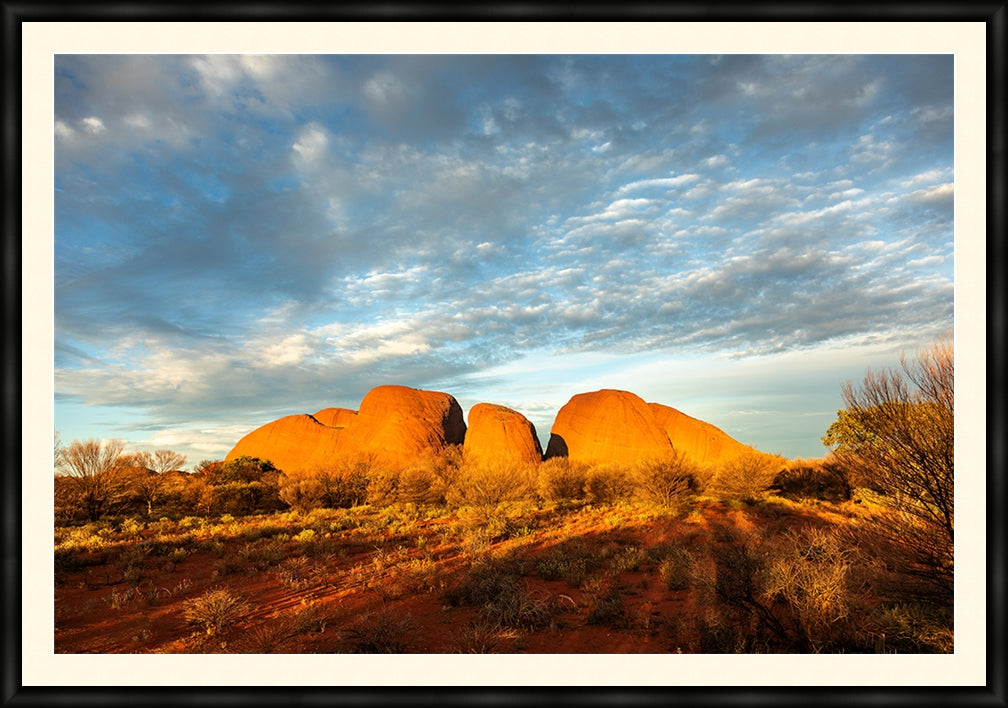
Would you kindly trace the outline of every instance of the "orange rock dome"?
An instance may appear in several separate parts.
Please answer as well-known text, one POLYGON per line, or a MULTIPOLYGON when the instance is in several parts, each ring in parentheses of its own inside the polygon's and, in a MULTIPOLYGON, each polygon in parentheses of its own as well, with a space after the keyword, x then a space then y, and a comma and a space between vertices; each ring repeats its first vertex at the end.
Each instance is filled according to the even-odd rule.
POLYGON ((673 447, 693 462, 703 465, 719 464, 755 452, 754 448, 739 442, 714 425, 687 415, 674 408, 656 403, 649 403, 658 423, 665 431, 673 447))
POLYGON ((378 462, 394 467, 406 467, 428 452, 442 449, 447 445, 463 443, 466 431, 463 412, 457 400, 449 394, 392 385, 375 387, 362 400, 356 419, 346 428, 346 435, 341 444, 348 455, 370 455, 378 462))
POLYGON ((335 459, 343 430, 325 425, 311 415, 304 414, 287 416, 263 425, 242 438, 227 455, 225 461, 246 455, 270 460, 278 469, 291 473, 314 470, 324 467, 335 459))
POLYGON ((653 411, 643 399, 627 391, 604 389, 599 391, 574 395, 559 411, 553 424, 545 458, 567 456, 573 461, 593 463, 612 463, 629 464, 670 454, 672 446, 663 428, 658 424, 653 411))
POLYGON ((313 415, 291 415, 266 424, 243 437, 227 455, 227 460, 246 455, 267 459, 284 472, 314 471, 338 460, 365 456, 371 458, 375 463, 394 468, 406 467, 427 452, 443 449, 446 445, 463 443, 466 427, 462 410, 455 398, 448 394, 399 386, 379 386, 365 395, 358 412, 340 408, 326 408, 313 415))
POLYGON ((544 455, 534 426, 524 415, 507 407, 486 403, 478 403, 471 408, 468 415, 468 427, 465 435, 464 448, 466 456, 500 459, 522 463, 539 463, 544 455))

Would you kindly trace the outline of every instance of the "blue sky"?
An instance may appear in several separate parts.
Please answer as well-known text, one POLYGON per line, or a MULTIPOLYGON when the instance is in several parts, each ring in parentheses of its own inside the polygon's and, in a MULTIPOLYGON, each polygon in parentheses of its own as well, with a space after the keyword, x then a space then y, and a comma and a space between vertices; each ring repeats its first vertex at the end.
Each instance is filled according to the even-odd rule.
POLYGON ((355 408, 373 386, 392 383, 450 392, 468 409, 480 400, 510 406, 530 417, 545 440, 555 413, 574 393, 620 387, 711 422, 743 442, 790 456, 820 456, 820 438, 841 406, 840 385, 925 344, 953 327, 953 59, 951 55, 126 55, 57 55, 54 62, 55 236, 55 426, 63 439, 124 438, 133 450, 171 447, 195 462, 222 457, 243 434, 277 417, 335 406, 355 408))

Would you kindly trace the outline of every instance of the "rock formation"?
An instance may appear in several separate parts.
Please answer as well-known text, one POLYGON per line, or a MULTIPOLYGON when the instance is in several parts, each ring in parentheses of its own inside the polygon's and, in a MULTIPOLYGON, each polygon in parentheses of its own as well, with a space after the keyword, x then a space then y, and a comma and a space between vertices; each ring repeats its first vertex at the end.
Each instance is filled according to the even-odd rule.
POLYGON ((604 389, 599 391, 574 395, 558 412, 547 447, 546 458, 565 456, 576 462, 629 464, 670 454, 672 449, 668 436, 658 423, 651 407, 637 395, 626 391, 604 389))
POLYGON ((315 413, 313 417, 320 423, 327 426, 337 428, 344 428, 351 424, 357 417, 357 411, 343 408, 326 408, 315 413))
POLYGON ((242 438, 227 455, 225 461, 246 455, 270 460, 278 469, 291 473, 314 470, 325 466, 335 459, 343 429, 326 426, 310 414, 287 416, 263 425, 242 438))
POLYGON ((371 390, 362 401, 356 418, 345 430, 345 438, 340 442, 346 455, 371 455, 376 461, 391 467, 406 467, 427 452, 443 449, 447 445, 463 443, 466 427, 462 409, 454 397, 446 393, 427 391, 400 386, 386 385, 371 390))
POLYGON ((754 448, 737 441, 715 426, 687 415, 674 408, 656 403, 649 403, 659 424, 665 431, 673 447, 685 455, 692 461, 703 465, 718 464, 755 452, 754 448))
POLYGON ((467 457, 496 459, 519 463, 536 463, 542 460, 542 449, 534 425, 522 414, 507 407, 486 403, 478 403, 471 408, 468 415, 468 427, 465 435, 464 450, 467 457))
MULTIPOLYGON (((522 413, 496 404, 478 403, 469 411, 468 428, 458 401, 450 394, 387 384, 373 389, 364 397, 358 411, 341 408, 325 408, 312 415, 291 415, 269 423, 244 436, 226 456, 228 461, 244 454, 270 460, 277 468, 292 474, 315 471, 343 461, 365 457, 387 469, 402 469, 450 445, 463 445, 466 455, 535 463, 544 457, 534 426, 522 413)), ((574 395, 557 413, 544 458, 564 456, 576 462, 628 465, 669 455, 674 449, 701 466, 719 468, 752 455, 777 463, 781 459, 740 443, 715 426, 659 403, 647 403, 635 394, 622 390, 607 389, 574 395)))
POLYGON ((393 468, 405 467, 427 452, 443 449, 446 445, 463 443, 466 429, 462 409, 452 395, 398 386, 380 386, 369 392, 362 401, 359 411, 337 408, 326 408, 313 415, 291 415, 264 425, 242 438, 225 459, 248 455, 270 460, 277 468, 289 473, 317 470, 340 460, 368 457, 378 464, 393 468))

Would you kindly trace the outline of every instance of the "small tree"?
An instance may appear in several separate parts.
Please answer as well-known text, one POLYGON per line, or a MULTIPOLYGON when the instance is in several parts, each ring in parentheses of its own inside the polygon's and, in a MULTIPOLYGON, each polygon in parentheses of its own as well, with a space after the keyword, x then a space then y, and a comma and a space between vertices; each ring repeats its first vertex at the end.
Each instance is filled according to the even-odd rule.
POLYGON ((142 452, 134 455, 134 465, 130 475, 130 485, 136 497, 146 505, 148 517, 152 515, 154 505, 160 498, 165 487, 165 474, 176 470, 186 462, 186 456, 164 448, 153 452, 142 452))
POLYGON ((886 496, 895 513, 888 521, 889 531, 913 553, 918 573, 936 580, 950 591, 953 576, 954 516, 954 353, 951 337, 947 336, 921 350, 913 361, 901 354, 899 369, 869 370, 859 386, 847 381, 841 390, 847 409, 842 410, 823 438, 824 444, 832 448, 837 460, 849 468, 853 479, 861 480, 886 496))
POLYGON ((78 501, 84 513, 89 520, 94 521, 110 511, 111 507, 119 501, 126 489, 126 482, 122 471, 130 462, 132 458, 123 454, 125 442, 117 440, 103 442, 92 439, 85 441, 74 441, 62 449, 59 459, 60 469, 69 478, 73 480, 78 501))
POLYGON ((220 463, 199 464, 199 479, 207 485, 201 491, 198 507, 209 513, 228 513, 238 515, 275 511, 283 508, 284 504, 279 495, 279 488, 283 475, 270 461, 248 456, 243 456, 220 463))

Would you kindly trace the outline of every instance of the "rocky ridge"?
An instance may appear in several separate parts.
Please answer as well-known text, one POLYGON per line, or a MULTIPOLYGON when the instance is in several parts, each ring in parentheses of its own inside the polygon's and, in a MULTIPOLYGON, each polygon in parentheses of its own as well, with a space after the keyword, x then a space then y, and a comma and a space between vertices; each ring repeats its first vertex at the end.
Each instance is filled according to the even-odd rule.
POLYGON ((572 461, 593 464, 632 464, 677 452, 700 465, 718 465, 759 451, 734 439, 719 428, 663 404, 651 403, 628 391, 608 389, 574 395, 558 412, 544 453, 533 425, 522 413, 493 403, 476 403, 469 411, 467 424, 461 406, 451 394, 386 384, 373 389, 362 399, 359 410, 329 407, 316 413, 285 416, 246 434, 226 456, 228 460, 245 455, 268 459, 285 473, 306 472, 347 459, 366 457, 389 468, 402 469, 424 456, 460 444, 466 457, 490 457, 520 463, 533 463, 556 457, 567 457, 572 461))

